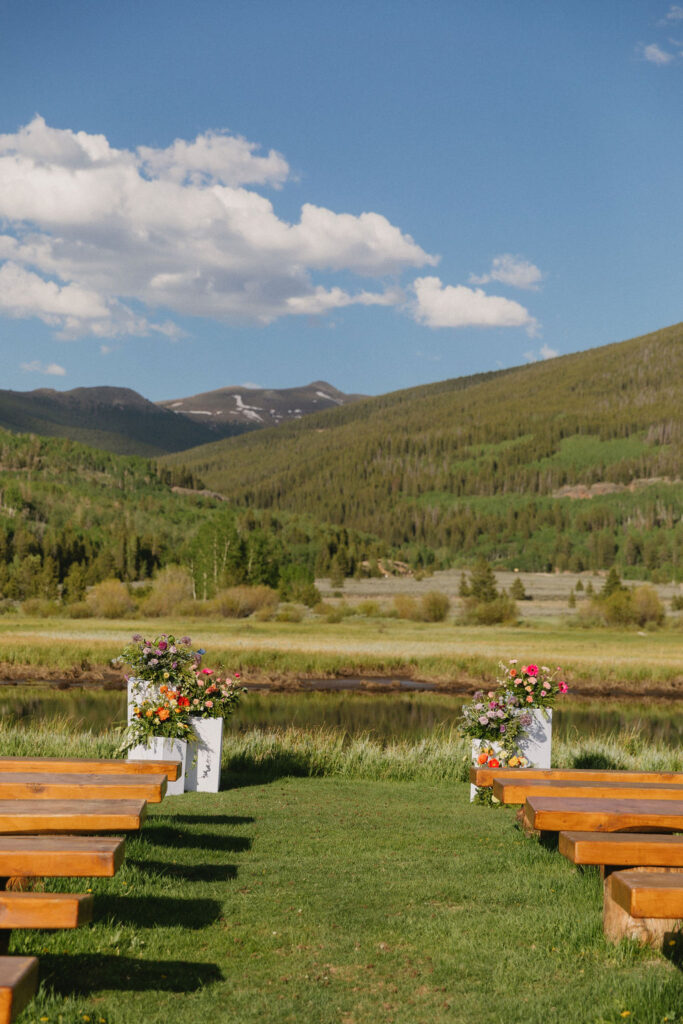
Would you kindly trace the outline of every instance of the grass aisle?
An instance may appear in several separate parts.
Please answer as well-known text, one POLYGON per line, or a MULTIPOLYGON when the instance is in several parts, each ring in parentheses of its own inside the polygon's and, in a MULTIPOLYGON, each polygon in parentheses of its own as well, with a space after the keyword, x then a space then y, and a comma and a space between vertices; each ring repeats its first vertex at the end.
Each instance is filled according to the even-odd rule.
POLYGON ((601 885, 596 873, 583 873, 515 830, 512 812, 469 806, 466 785, 336 779, 287 778, 212 795, 185 795, 152 809, 142 836, 129 842, 126 865, 113 880, 60 882, 55 888, 82 891, 89 884, 96 894, 96 924, 75 933, 14 933, 12 951, 39 954, 45 994, 20 1017, 20 1022, 139 1024, 200 1022, 328 1024, 571 1024, 682 1021, 683 979, 680 969, 659 955, 627 944, 615 948, 604 943, 601 926, 601 885))

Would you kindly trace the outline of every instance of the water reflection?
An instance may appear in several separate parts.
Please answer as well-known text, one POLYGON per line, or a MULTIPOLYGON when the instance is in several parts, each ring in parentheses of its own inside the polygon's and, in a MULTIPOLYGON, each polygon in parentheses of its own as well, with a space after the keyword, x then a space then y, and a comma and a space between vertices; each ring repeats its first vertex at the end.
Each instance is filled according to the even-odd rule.
MULTIPOLYGON (((463 701, 462 697, 429 692, 393 692, 389 694, 340 691, 286 693, 250 692, 227 725, 228 730, 245 731, 254 727, 263 728, 294 726, 305 728, 325 727, 341 730, 351 735, 369 733, 383 740, 407 738, 416 740, 429 735, 436 729, 455 727, 463 701)), ((629 700, 573 701, 564 703, 554 714, 554 733, 559 739, 579 735, 605 735, 625 730, 637 732, 646 740, 659 740, 671 746, 683 744, 683 702, 651 702, 629 700)), ((100 733, 125 723, 125 692, 90 689, 72 689, 60 691, 48 686, 0 686, 0 714, 20 727, 36 721, 58 717, 68 720, 74 729, 85 728, 100 733)))

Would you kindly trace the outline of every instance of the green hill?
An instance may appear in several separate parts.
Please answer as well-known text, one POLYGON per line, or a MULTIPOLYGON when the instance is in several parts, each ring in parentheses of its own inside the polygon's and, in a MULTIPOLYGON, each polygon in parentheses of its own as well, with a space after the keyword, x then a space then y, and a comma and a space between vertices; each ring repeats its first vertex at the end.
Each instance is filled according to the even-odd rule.
POLYGON ((505 371, 451 380, 368 399, 279 427, 223 441, 164 458, 164 465, 184 465, 239 506, 310 514, 318 520, 376 535, 408 561, 440 565, 466 563, 479 553, 503 565, 531 570, 605 568, 616 561, 628 575, 670 574, 683 562, 681 463, 683 352, 683 324, 635 339, 505 371))

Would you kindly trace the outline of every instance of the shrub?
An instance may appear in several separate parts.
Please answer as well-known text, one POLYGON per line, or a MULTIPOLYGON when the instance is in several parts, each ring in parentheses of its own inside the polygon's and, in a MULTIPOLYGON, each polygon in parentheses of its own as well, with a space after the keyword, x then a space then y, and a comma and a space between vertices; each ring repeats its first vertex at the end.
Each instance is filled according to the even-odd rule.
POLYGON ((283 604, 279 609, 275 617, 275 621, 280 622, 293 622, 291 623, 301 622, 303 618, 303 612, 301 608, 290 604, 283 604))
POLYGON ((438 591, 431 591, 421 597, 421 620, 428 622, 440 622, 445 620, 450 610, 450 598, 445 594, 438 591))
POLYGON ((220 591, 211 602, 213 609, 221 615, 228 618, 246 618, 258 611, 273 611, 278 603, 278 596, 276 591, 269 587, 262 585, 257 586, 241 586, 233 587, 220 591))
POLYGON ((516 576, 510 589, 510 596, 516 600, 527 600, 528 598, 522 579, 518 576, 516 576))
POLYGON ((674 611, 678 611, 683 610, 683 594, 674 594, 671 599, 671 609, 674 611))
POLYGON ((37 598, 33 597, 26 600, 22 603, 21 608, 23 614, 43 618, 49 618, 57 616, 63 613, 63 609, 58 602, 43 598, 37 598))
POLYGON ((504 593, 494 600, 479 602, 472 598, 467 599, 462 619, 465 624, 490 625, 505 623, 514 623, 517 619, 517 611, 516 602, 504 593))
POLYGON ((367 599, 360 602, 356 605, 356 611, 358 615, 368 617, 375 617, 380 616, 382 611, 378 602, 374 600, 367 599))
POLYGON ((648 585, 642 585, 634 590, 632 594, 632 601, 635 621, 639 626, 656 625, 662 625, 665 617, 665 610, 654 588, 648 585))
POLYGON ((65 612, 68 617, 74 619, 79 619, 88 618, 93 616, 93 611, 86 601, 79 601, 66 605, 65 612))
POLYGON ((194 594, 193 579, 188 569, 178 565, 169 565, 159 572, 152 584, 150 593, 141 604, 141 612, 147 616, 163 616, 178 613, 180 605, 193 599, 194 594))
POLYGON ((654 588, 648 585, 643 585, 632 590, 624 589, 613 591, 610 596, 605 599, 601 596, 592 602, 592 607, 596 614, 600 616, 603 622, 609 625, 620 625, 657 626, 663 623, 665 615, 664 608, 654 588))
POLYGON ((417 620, 420 618, 419 605, 417 600, 411 596, 403 594, 397 594, 394 598, 394 607, 400 619, 417 620))
POLYGON ((109 579, 93 586, 86 596, 86 603, 91 610, 93 616, 106 618, 122 618, 134 613, 135 605, 125 584, 116 579, 109 579))

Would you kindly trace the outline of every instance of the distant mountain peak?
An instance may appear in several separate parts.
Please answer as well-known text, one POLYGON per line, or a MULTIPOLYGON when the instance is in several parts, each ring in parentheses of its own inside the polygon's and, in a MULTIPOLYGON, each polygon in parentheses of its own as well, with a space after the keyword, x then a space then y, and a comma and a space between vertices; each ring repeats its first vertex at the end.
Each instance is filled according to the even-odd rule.
POLYGON ((345 394, 325 381, 315 381, 307 385, 286 389, 252 388, 239 385, 223 387, 215 390, 183 398, 166 400, 157 404, 163 408, 214 429, 230 424, 257 427, 273 426, 330 408, 348 404, 366 396, 345 394))

